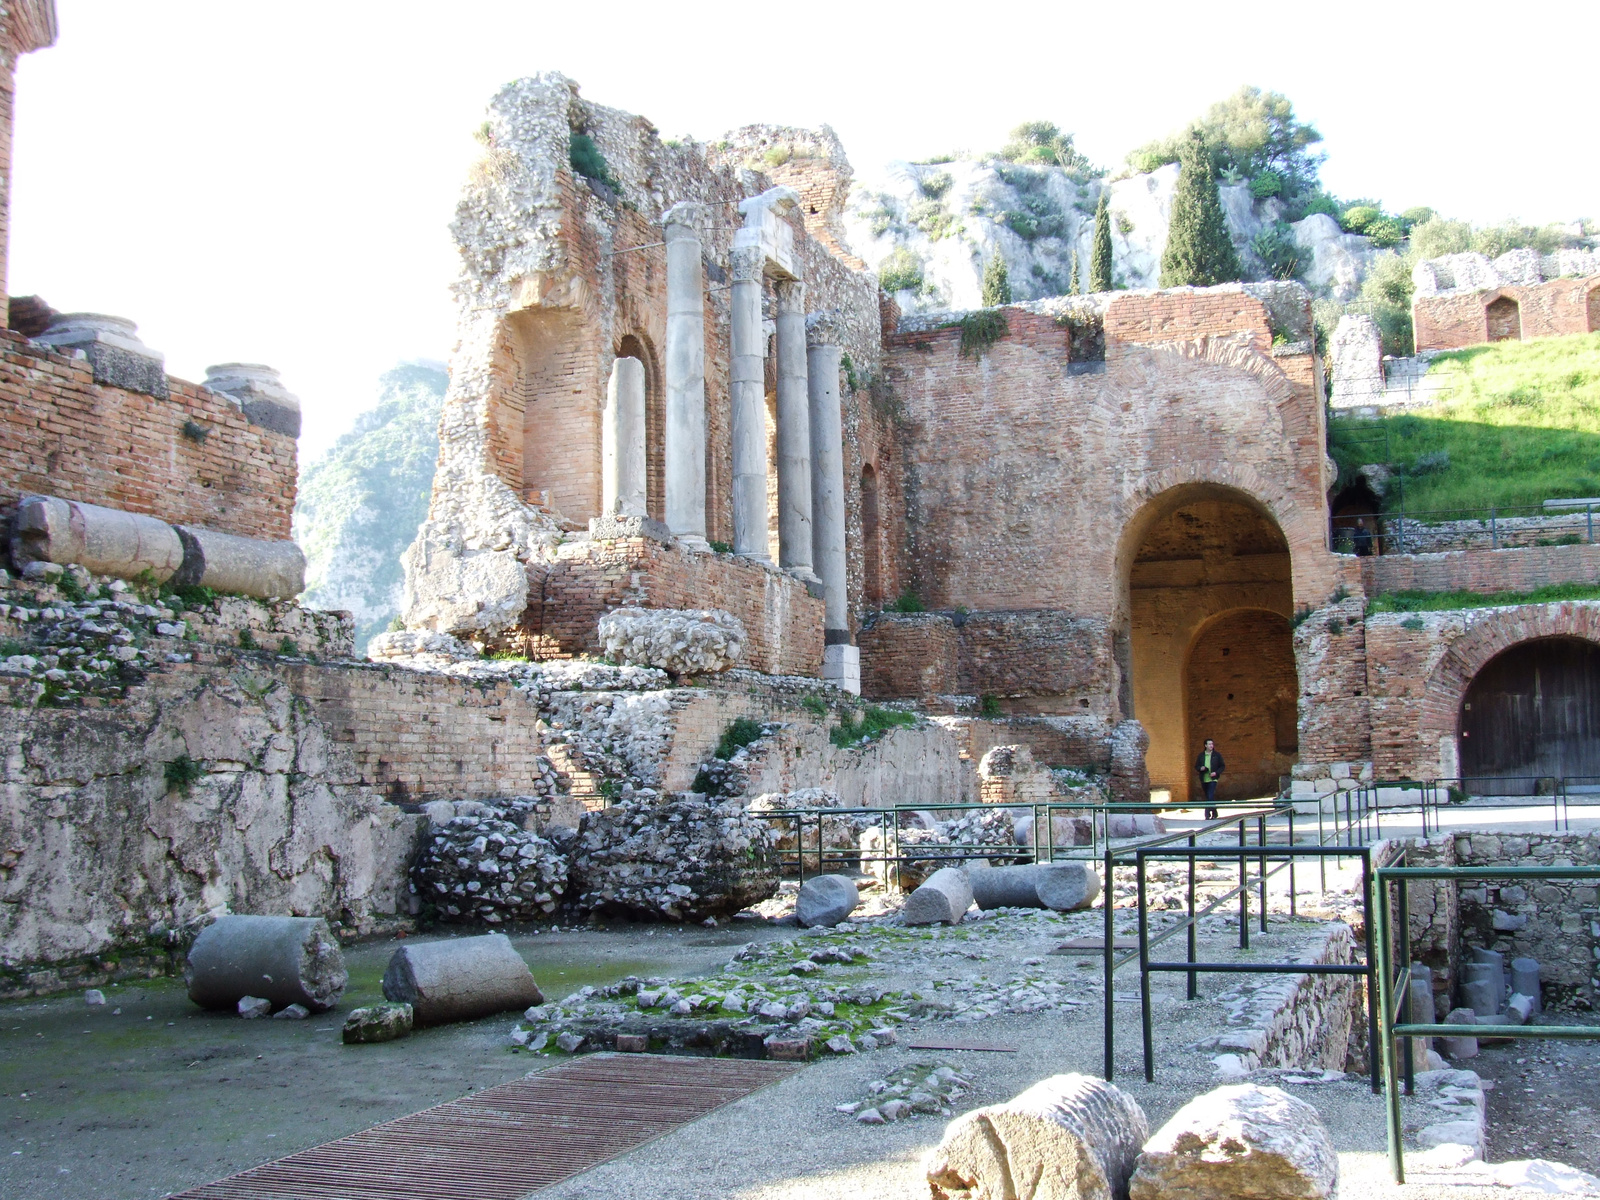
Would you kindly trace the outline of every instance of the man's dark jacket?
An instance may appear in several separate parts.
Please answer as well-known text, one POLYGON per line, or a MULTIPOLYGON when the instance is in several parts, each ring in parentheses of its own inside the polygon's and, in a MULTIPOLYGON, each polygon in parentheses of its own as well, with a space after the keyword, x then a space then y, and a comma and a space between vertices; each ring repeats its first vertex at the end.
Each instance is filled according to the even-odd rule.
MULTIPOLYGON (((1211 752, 1212 765, 1211 769, 1214 776, 1220 778, 1225 768, 1224 761, 1220 753, 1215 750, 1211 752)), ((1195 762, 1195 769, 1198 775, 1204 768, 1205 753, 1202 749, 1195 762)))

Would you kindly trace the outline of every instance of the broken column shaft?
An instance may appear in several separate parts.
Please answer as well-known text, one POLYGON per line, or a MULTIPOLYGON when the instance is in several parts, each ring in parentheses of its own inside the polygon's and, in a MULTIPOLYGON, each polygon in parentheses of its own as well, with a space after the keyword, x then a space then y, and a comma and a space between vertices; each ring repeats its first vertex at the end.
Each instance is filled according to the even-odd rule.
POLYGON ((770 563, 768 544, 767 463, 764 382, 765 339, 762 318, 762 288, 764 257, 759 246, 737 247, 729 254, 733 277, 731 304, 731 426, 733 489, 734 553, 770 563))
POLYGON ((705 474, 706 416, 704 370, 704 294, 701 244, 697 230, 702 213, 701 206, 685 201, 673 206, 664 216, 667 269, 667 314, 665 369, 664 490, 666 524, 674 535, 694 549, 706 549, 706 489, 705 474))
POLYGON ((825 653, 823 677, 835 681, 846 690, 859 694, 859 657, 849 630, 846 555, 846 523, 841 412, 839 389, 841 354, 834 315, 818 312, 808 318, 808 378, 811 462, 813 566, 823 585, 825 608, 825 653))
POLYGON ((602 421, 602 510, 605 515, 646 516, 646 485, 645 376, 643 362, 633 357, 619 357, 613 362, 602 421))
POLYGON ((776 356, 777 361, 776 434, 778 497, 779 566, 813 582, 812 458, 809 413, 804 283, 792 280, 777 283, 776 356))

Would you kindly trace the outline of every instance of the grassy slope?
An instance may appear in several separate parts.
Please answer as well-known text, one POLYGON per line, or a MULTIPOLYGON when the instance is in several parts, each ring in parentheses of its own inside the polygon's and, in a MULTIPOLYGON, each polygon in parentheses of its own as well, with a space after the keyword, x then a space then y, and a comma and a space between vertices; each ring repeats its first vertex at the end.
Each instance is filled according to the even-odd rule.
MULTIPOLYGON (((1449 391, 1432 408, 1378 422, 1339 418, 1330 424, 1330 449, 1345 478, 1360 464, 1388 462, 1405 470, 1404 507, 1408 512, 1536 505, 1549 498, 1600 496, 1600 333, 1476 347, 1438 355, 1429 376, 1444 376, 1449 391), (1417 460, 1440 451, 1448 452, 1449 466, 1429 471, 1417 460), (1387 448, 1381 431, 1388 429, 1387 448)), ((1399 508, 1400 490, 1392 485, 1383 505, 1388 511, 1399 508)))

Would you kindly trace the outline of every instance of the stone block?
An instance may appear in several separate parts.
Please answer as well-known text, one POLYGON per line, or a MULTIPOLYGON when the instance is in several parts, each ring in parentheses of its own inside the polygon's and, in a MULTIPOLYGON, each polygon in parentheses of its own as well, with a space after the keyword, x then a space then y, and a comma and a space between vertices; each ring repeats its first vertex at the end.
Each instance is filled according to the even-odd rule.
POLYGON ((283 386, 279 372, 270 366, 248 363, 227 363, 207 367, 204 385, 215 392, 226 395, 238 402, 247 420, 251 423, 292 438, 299 438, 301 430, 301 405, 299 399, 283 386))
POLYGON ((1312 781, 1317 794, 1322 795, 1326 795, 1337 791, 1337 782, 1330 778, 1323 778, 1312 781))
POLYGON ((766 1052, 770 1058, 787 1061, 809 1061, 812 1053, 812 1044, 809 1038, 771 1038, 765 1041, 766 1052))
POLYGON ((640 1053, 647 1052, 649 1048, 649 1035, 618 1033, 616 1037, 616 1051, 626 1053, 640 1053))
POLYGON ((859 889, 854 880, 842 875, 821 875, 807 879, 800 888, 796 899, 795 916, 801 927, 833 927, 850 915, 859 904, 859 889))
POLYGON ((489 934, 484 936, 408 944, 395 951, 383 976, 383 992, 388 1001, 410 1004, 418 1027, 467 1020, 541 1004, 544 998, 523 959, 503 934, 489 934))
POLYGON ((720 610, 697 610, 616 608, 599 619, 598 632, 601 649, 606 656, 626 665, 655 667, 680 675, 697 675, 727 671, 741 660, 747 638, 743 624, 731 614, 720 610))
POLYGON ((413 1029, 413 1010, 409 1004, 386 1003, 353 1009, 347 1018, 340 1033, 345 1044, 358 1044, 384 1042, 409 1036, 413 1029))
POLYGON ((1532 1012, 1537 1015, 1541 1010, 1541 980, 1540 965, 1535 959, 1528 957, 1519 957, 1511 961, 1511 985, 1513 992, 1528 996, 1533 1000, 1532 1012))
MULTIPOLYGON (((1441 1049, 1445 1056, 1453 1061, 1475 1058, 1479 1052, 1477 1036, 1464 1034, 1459 1036, 1441 1038, 1441 1049)), ((1444 1023, 1453 1025, 1476 1026, 1476 1015, 1471 1008, 1455 1008, 1447 1015, 1444 1023)))
POLYGON ((144 345, 137 335, 137 325, 130 320, 106 314, 73 313, 57 315, 37 340, 61 351, 81 350, 91 365, 95 384, 141 393, 165 400, 171 397, 162 354, 144 345))
POLYGON ((1347 762, 1337 762, 1330 765, 1329 772, 1333 779, 1337 781, 1350 779, 1352 775, 1352 771, 1351 764, 1347 762))

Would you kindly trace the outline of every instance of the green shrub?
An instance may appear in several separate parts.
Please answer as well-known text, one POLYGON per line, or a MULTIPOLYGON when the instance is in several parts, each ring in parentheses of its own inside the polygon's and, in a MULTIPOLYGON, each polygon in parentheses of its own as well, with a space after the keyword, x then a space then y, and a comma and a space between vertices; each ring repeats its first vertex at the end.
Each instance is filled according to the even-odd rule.
POLYGON ((279 653, 286 656, 294 656, 299 654, 299 647, 292 637, 285 636, 280 640, 279 653))
POLYGON ((1412 255, 1402 256, 1388 250, 1374 257, 1362 287, 1361 304, 1379 326, 1384 353, 1400 356, 1411 355, 1414 345, 1411 311, 1411 299, 1414 286, 1411 275, 1412 255))
POLYGON ((1368 610, 1373 613, 1417 613, 1557 602, 1600 599, 1600 584, 1582 583, 1565 583, 1546 586, 1524 592, 1481 593, 1464 591, 1443 591, 1437 592, 1410 590, 1379 593, 1369 601, 1368 610))
POLYGON ((569 138, 569 164, 574 173, 600 184, 619 194, 622 188, 610 172, 609 167, 597 144, 588 134, 573 131, 569 138))
POLYGON ((1241 269, 1224 220, 1211 156, 1198 131, 1185 140, 1181 149, 1179 178, 1173 197, 1168 239, 1162 259, 1160 282, 1162 287, 1209 286, 1240 279, 1241 269))
POLYGON ((237 640, 239 648, 243 650, 252 651, 259 648, 252 631, 247 628, 239 631, 237 640))
POLYGON ((906 588, 897 599, 886 606, 885 611, 904 613, 921 613, 926 611, 925 607, 919 596, 914 590, 906 588))
POLYGON ((1079 257, 1079 252, 1075 248, 1072 253, 1069 286, 1069 294, 1077 295, 1081 293, 1079 257))
POLYGON ((1472 247, 1472 229, 1466 222, 1448 220, 1432 214, 1427 218, 1414 224, 1410 236, 1410 249, 1420 259, 1430 259, 1449 254, 1468 252, 1472 247))
POLYGON ((1399 244, 1406 237, 1406 231, 1402 223, 1394 217, 1382 216, 1367 225, 1365 233, 1378 248, 1391 248, 1399 244))
POLYGON ((979 358, 1009 332, 1008 319, 1003 309, 989 308, 968 313, 953 325, 961 330, 960 353, 962 357, 979 358))
POLYGON ((985 694, 980 698, 979 715, 985 718, 999 718, 1002 714, 1001 704, 994 694, 985 694))
POLYGON ((199 780, 206 773, 203 764, 183 753, 164 764, 164 779, 168 791, 178 791, 187 795, 193 783, 199 780))
POLYGON ((718 553, 729 554, 733 553, 733 547, 731 543, 708 539, 708 544, 712 550, 718 553))
POLYGON ((892 293, 905 290, 920 291, 924 282, 924 267, 919 257, 905 247, 896 247, 879 265, 880 286, 884 292, 892 293))
POLYGON ((1283 190, 1284 184, 1283 177, 1276 172, 1270 171, 1264 171, 1250 180, 1250 188, 1252 196, 1257 199, 1266 199, 1280 195, 1283 190))
POLYGON ((871 705, 866 705, 852 713, 847 713, 841 723, 830 730, 830 740, 836 747, 845 748, 858 744, 862 739, 874 740, 890 730, 913 725, 916 719, 914 715, 871 705))
POLYGON ((405 628, 402 618, 397 615, 388 623, 387 632, 403 632, 405 628))
POLYGON ((55 581, 55 586, 66 599, 74 603, 81 603, 87 599, 87 593, 74 570, 69 568, 62 571, 55 581))
POLYGON ((992 308, 1011 303, 1012 295, 1007 265, 1003 256, 997 251, 991 258, 984 271, 982 283, 982 302, 986 308, 992 308))
POLYGON ((741 717, 732 722, 724 731, 714 752, 716 758, 725 760, 730 758, 740 749, 751 744, 763 736, 764 729, 761 723, 748 718, 741 717))
POLYGON ((1109 188, 1102 190, 1097 202, 1094 221, 1090 267, 1090 290, 1093 294, 1113 290, 1113 253, 1110 223, 1109 198, 1109 188))
POLYGON ((1384 215, 1377 206, 1365 204, 1356 204, 1346 209, 1340 219, 1341 226, 1348 232, 1365 235, 1369 226, 1384 215))
POLYGON ((1285 222, 1279 221, 1264 229, 1251 241, 1251 248, 1260 259, 1273 279, 1290 280, 1298 277, 1302 267, 1302 252, 1291 227, 1285 222))
POLYGON ((828 709, 826 702, 819 696, 805 696, 801 701, 801 707, 815 716, 820 718, 826 716, 828 709))
POLYGON ((995 157, 1004 161, 1019 164, 1033 164, 1062 167, 1075 178, 1087 178, 1098 173, 1084 155, 1076 149, 1073 135, 1062 133, 1054 123, 1043 121, 1025 122, 1013 129, 1007 142, 995 157))
POLYGON ((932 200, 920 200, 913 203, 907 211, 907 219, 910 224, 924 232, 933 241, 939 241, 949 233, 955 224, 955 218, 939 202, 932 200))
POLYGON ((951 175, 947 172, 940 171, 932 173, 921 178, 918 182, 918 186, 923 196, 930 200, 938 201, 948 192, 953 182, 951 175))

